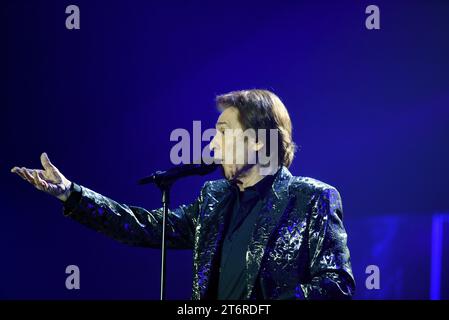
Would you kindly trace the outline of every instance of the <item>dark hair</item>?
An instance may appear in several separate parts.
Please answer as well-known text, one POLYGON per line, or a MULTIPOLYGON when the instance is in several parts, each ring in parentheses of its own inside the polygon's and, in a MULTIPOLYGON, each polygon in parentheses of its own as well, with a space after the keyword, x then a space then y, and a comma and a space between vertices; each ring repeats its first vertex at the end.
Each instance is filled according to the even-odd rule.
MULTIPOLYGON (((229 107, 234 107, 238 109, 239 113, 239 118, 244 130, 249 129, 266 129, 268 137, 270 129, 278 129, 278 144, 279 148, 278 157, 279 163, 289 168, 293 160, 296 146, 292 139, 292 126, 289 114, 285 106, 277 95, 267 90, 253 89, 249 90, 234 91, 226 94, 220 95, 216 97, 216 102, 219 109, 223 110, 229 107)), ((269 138, 267 149, 269 152, 269 138)))

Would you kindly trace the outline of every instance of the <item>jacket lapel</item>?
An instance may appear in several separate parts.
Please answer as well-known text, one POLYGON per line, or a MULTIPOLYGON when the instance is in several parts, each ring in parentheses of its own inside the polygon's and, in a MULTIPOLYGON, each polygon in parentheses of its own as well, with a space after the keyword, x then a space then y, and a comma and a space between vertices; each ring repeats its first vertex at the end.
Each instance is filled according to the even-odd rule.
POLYGON ((225 226, 225 221, 226 213, 229 208, 231 192, 229 191, 230 185, 225 179, 214 182, 208 191, 208 195, 205 197, 206 201, 203 213, 202 221, 201 225, 205 230, 200 233, 204 238, 200 241, 201 245, 199 252, 194 253, 199 256, 194 258, 201 260, 197 274, 198 283, 201 299, 208 297, 211 290, 215 290, 215 283, 210 283, 213 279, 212 273, 215 272, 216 265, 214 265, 221 251, 220 248, 225 226))
POLYGON ((259 272, 260 266, 264 256, 265 251, 269 238, 277 225, 288 203, 288 186, 292 175, 286 167, 282 166, 276 178, 273 183, 272 188, 269 193, 257 220, 255 229, 250 242, 246 256, 247 272, 247 299, 249 299, 253 290, 255 282, 259 272))

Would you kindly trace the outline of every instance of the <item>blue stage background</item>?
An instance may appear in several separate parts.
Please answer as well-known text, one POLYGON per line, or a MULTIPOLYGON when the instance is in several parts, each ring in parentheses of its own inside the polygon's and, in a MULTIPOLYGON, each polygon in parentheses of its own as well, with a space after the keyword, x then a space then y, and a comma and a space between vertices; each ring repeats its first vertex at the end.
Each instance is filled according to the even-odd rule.
MULTIPOLYGON (((294 127, 294 138, 300 149, 291 168, 292 174, 317 178, 337 187, 342 196, 349 244, 357 286, 356 299, 449 299, 448 255, 449 245, 449 40, 449 1, 443 1, 224 1, 22 1, 1 2, 2 63, 0 189, 1 212, 0 251, 0 299, 158 299, 160 262, 158 250, 127 247, 81 226, 62 215, 62 206, 59 201, 34 189, 9 171, 14 166, 40 167, 39 156, 43 150, 68 178, 123 203, 152 208, 160 206, 160 196, 156 188, 137 186, 136 180, 154 170, 170 167, 170 132, 176 128, 192 129, 192 120, 201 120, 204 129, 213 127, 218 114, 214 105, 214 95, 238 89, 263 88, 272 90, 282 98, 290 112, 294 127), (81 12, 81 30, 65 29, 65 7, 77 3, 81 12), (381 30, 365 29, 365 8, 371 4, 379 5, 381 15, 381 30), (65 268, 71 264, 79 265, 81 275, 81 290, 67 290, 65 268), (381 277, 380 290, 365 289, 367 265, 379 265, 381 277)), ((168 298, 189 299, 192 277, 191 250, 168 252, 168 298)), ((179 182, 173 189, 173 206, 193 201, 203 183, 202 177, 179 182)))

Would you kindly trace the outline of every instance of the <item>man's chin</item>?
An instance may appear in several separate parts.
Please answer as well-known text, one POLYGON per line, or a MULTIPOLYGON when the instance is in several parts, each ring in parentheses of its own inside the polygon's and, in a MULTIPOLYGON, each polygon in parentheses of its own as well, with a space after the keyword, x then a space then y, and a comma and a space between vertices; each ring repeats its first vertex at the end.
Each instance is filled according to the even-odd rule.
POLYGON ((234 173, 233 175, 232 169, 222 164, 221 164, 220 168, 223 176, 226 180, 232 180, 234 177, 234 173))

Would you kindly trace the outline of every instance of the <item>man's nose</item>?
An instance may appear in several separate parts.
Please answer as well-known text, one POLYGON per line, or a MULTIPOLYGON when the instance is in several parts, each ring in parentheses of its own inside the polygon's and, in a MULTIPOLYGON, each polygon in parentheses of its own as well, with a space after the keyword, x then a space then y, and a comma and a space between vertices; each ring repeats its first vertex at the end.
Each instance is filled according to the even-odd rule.
POLYGON ((216 142, 216 136, 217 138, 216 134, 213 139, 211 141, 209 145, 210 150, 215 151, 217 151, 215 150, 219 147, 218 146, 216 142))
POLYGON ((216 159, 221 159, 221 149, 219 144, 217 141, 217 136, 214 136, 214 137, 210 143, 209 146, 210 149, 213 153, 213 157, 216 159))

